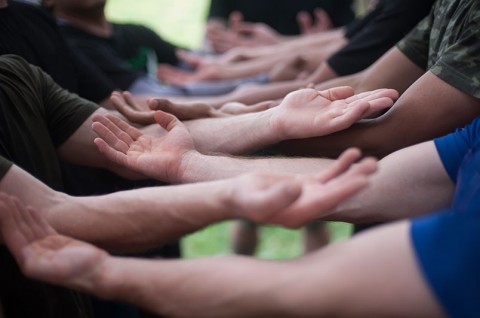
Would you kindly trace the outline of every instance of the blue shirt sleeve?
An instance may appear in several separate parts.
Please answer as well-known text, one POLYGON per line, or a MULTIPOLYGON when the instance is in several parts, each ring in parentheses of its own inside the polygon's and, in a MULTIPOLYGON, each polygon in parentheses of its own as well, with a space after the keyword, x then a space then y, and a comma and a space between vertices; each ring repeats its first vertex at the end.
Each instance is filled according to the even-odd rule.
POLYGON ((443 137, 438 138, 434 140, 438 152, 444 166, 451 179, 456 183, 457 181, 457 176, 459 168, 463 160, 469 149, 473 147, 480 139, 480 117, 477 117, 473 122, 465 127, 443 137))
POLYGON ((446 210, 439 213, 414 220, 411 225, 411 237, 413 246, 419 266, 427 283, 439 302, 450 317, 477 317, 480 312, 480 233, 479 229, 480 219, 480 212, 475 210, 470 212, 453 210, 446 210))

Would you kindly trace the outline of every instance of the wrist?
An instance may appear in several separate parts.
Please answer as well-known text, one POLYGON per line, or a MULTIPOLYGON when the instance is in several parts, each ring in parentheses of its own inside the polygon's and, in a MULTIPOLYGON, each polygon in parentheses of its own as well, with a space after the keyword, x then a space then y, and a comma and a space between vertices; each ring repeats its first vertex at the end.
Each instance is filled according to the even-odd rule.
POLYGON ((266 111, 269 113, 268 123, 269 129, 271 136, 272 141, 271 144, 273 144, 289 139, 288 137, 286 123, 283 119, 285 115, 280 103, 279 105, 266 111))
POLYGON ((176 162, 176 168, 172 169, 173 173, 170 174, 169 179, 170 183, 178 184, 194 182, 191 176, 195 174, 197 168, 199 167, 197 163, 203 161, 206 156, 200 153, 196 150, 189 150, 181 155, 179 159, 176 162))
POLYGON ((102 270, 96 279, 95 289, 91 292, 102 299, 111 300, 125 300, 125 294, 131 292, 131 286, 129 286, 129 280, 125 278, 124 269, 126 262, 130 262, 126 258, 113 256, 109 256, 105 260, 102 266, 102 270))
POLYGON ((261 112, 255 113, 256 117, 253 121, 255 123, 255 127, 253 127, 246 132, 251 134, 252 144, 257 144, 254 150, 257 150, 277 143, 284 140, 284 135, 279 126, 277 106, 270 109, 261 112))

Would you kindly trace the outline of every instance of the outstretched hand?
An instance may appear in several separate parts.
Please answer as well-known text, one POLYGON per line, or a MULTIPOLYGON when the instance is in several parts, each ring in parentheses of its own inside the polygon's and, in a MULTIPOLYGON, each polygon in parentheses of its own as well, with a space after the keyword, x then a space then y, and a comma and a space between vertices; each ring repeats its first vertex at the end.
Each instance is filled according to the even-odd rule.
POLYGON ((5 243, 14 256, 22 271, 27 277, 86 291, 93 290, 96 279, 101 272, 104 262, 108 258, 108 254, 92 245, 58 234, 37 211, 29 207, 24 207, 19 200, 0 192, 0 220, 1 232, 5 243))
POLYGON ((163 136, 159 137, 149 136, 144 134, 139 130, 133 127, 117 117, 110 114, 104 115, 94 115, 92 127, 99 137, 94 140, 100 152, 112 161, 151 178, 167 182, 177 182, 181 166, 183 161, 188 161, 188 157, 195 151, 193 140, 185 126, 173 115, 159 111, 154 114, 155 121, 168 132, 163 136))
POLYGON ((366 187, 370 176, 377 170, 377 161, 372 158, 367 158, 356 164, 361 155, 359 149, 348 149, 331 166, 321 173, 314 176, 267 174, 255 174, 242 177, 249 185, 242 184, 234 189, 232 196, 234 209, 237 213, 238 217, 252 220, 259 223, 274 224, 295 228, 303 225, 313 220, 325 217, 331 214, 334 208, 345 200, 366 187), (271 197, 270 204, 264 198, 268 193, 271 197))
POLYGON ((272 117, 271 123, 273 130, 281 140, 307 138, 327 135, 347 128, 362 119, 368 118, 379 111, 384 110, 392 106, 398 95, 397 91, 390 89, 381 89, 354 95, 353 89, 349 87, 338 87, 323 91, 310 88, 298 90, 287 95, 280 105, 270 110, 272 117))
POLYGON ((320 8, 316 8, 314 12, 314 22, 308 12, 302 11, 297 14, 297 22, 300 30, 302 34, 314 34, 326 31, 332 29, 333 23, 330 18, 330 17, 326 11, 320 8))
POLYGON ((110 98, 111 101, 116 110, 120 113, 131 122, 135 124, 143 125, 147 125, 155 123, 154 115, 154 111, 146 109, 138 104, 134 99, 130 92, 125 91, 123 92, 113 92, 110 98))

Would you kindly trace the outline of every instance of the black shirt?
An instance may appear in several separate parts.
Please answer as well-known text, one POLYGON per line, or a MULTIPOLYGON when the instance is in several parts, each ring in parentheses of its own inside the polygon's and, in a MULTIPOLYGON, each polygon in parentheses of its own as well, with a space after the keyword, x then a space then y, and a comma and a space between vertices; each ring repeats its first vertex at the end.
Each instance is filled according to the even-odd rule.
POLYGON ((165 41, 154 32, 147 28, 139 25, 127 24, 112 24, 113 28, 112 36, 106 38, 98 36, 75 27, 61 20, 59 26, 72 48, 79 51, 100 69, 104 75, 116 85, 120 90, 127 90, 134 81, 146 74, 147 70, 147 53, 154 53, 158 63, 167 63, 175 65, 179 62, 175 53, 176 47, 165 41))
POLYGON ((234 11, 239 11, 243 14, 246 21, 253 22, 264 22, 282 34, 291 35, 298 34, 299 30, 296 18, 297 13, 301 11, 313 12, 317 8, 323 8, 329 15, 335 27, 343 26, 350 22, 354 17, 354 13, 352 7, 353 0, 258 0, 254 1, 248 0, 212 0, 209 15, 210 18, 216 18, 227 19, 230 14, 234 11))
POLYGON ((360 71, 366 68, 372 64, 400 40, 419 22, 428 14, 436 0, 380 0, 375 9, 362 19, 352 22, 347 27, 346 36, 349 40, 348 44, 329 58, 327 62, 332 69, 340 76, 352 74, 360 71))
MULTIPOLYGON (((63 90, 47 75, 38 68, 27 64, 22 58, 5 55, 0 58, 0 155, 2 159, 0 174, 2 178, 9 168, 8 161, 13 162, 56 190, 63 190, 63 185, 59 162, 55 149, 71 136, 86 119, 97 109, 96 105, 63 90)), ((76 292, 31 280, 23 276, 10 253, 2 246, 0 250, 0 296, 6 318, 79 318, 90 317, 89 305, 82 296, 76 292)))
POLYGON ((0 9, 0 55, 7 54, 15 54, 21 56, 30 63, 39 66, 46 72, 62 87, 92 101, 99 102, 107 98, 116 87, 95 70, 94 66, 80 55, 70 50, 52 17, 36 6, 10 1, 8 7, 0 9))

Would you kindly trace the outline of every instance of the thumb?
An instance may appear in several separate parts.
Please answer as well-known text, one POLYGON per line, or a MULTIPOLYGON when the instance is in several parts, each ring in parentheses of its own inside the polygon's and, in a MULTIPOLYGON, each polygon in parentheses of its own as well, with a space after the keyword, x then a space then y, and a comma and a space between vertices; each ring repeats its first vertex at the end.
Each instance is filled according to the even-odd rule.
POLYGON ((182 123, 178 120, 178 118, 171 114, 161 111, 156 111, 154 115, 155 121, 163 128, 168 131, 170 131, 180 124, 182 123))

